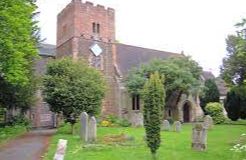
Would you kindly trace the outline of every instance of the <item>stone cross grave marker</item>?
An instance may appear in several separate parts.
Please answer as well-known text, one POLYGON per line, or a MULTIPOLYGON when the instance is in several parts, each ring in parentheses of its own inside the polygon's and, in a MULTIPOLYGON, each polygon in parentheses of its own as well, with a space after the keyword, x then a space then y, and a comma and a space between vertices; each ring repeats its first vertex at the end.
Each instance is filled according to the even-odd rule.
POLYGON ((96 118, 93 116, 92 116, 89 121, 88 134, 88 141, 92 142, 95 141, 96 141, 97 135, 97 125, 96 118))
POLYGON ((80 136, 83 141, 86 142, 88 141, 88 114, 86 112, 82 112, 81 115, 81 129, 80 136))
POLYGON ((206 150, 207 146, 207 129, 203 127, 204 126, 200 123, 196 123, 193 127, 192 132, 192 148, 195 150, 201 151, 206 150))
POLYGON ((213 127, 213 120, 211 116, 210 115, 206 115, 204 119, 204 123, 203 124, 204 128, 208 129, 212 129, 213 127))
POLYGON ((165 131, 169 131, 170 129, 170 124, 168 120, 164 120, 163 123, 163 130, 165 131))
POLYGON ((54 160, 63 160, 65 155, 65 151, 67 146, 67 140, 61 139, 59 139, 57 148, 54 158, 54 160))
POLYGON ((174 124, 174 131, 176 132, 180 132, 181 131, 181 127, 182 125, 180 121, 175 121, 174 124))

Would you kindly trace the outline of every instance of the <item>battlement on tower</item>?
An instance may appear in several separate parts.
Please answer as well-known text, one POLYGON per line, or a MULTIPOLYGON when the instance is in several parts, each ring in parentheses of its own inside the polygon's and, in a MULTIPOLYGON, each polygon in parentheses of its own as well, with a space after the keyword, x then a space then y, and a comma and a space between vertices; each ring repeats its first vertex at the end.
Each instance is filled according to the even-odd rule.
POLYGON ((106 7, 102 5, 98 4, 94 4, 94 3, 88 1, 84 2, 83 2, 80 0, 72 0, 58 15, 58 17, 64 15, 62 14, 66 14, 67 11, 72 10, 70 9, 74 7, 74 5, 78 5, 82 7, 86 7, 87 9, 91 9, 103 11, 107 12, 109 14, 114 14, 115 12, 115 10, 114 9, 110 7, 106 7))
POLYGON ((113 8, 102 6, 104 5, 96 4, 96 5, 88 1, 84 2, 80 0, 73 0, 58 14, 57 21, 57 45, 58 47, 76 37, 81 37, 87 39, 91 39, 106 42, 110 42, 110 43, 115 41, 115 11, 113 8))

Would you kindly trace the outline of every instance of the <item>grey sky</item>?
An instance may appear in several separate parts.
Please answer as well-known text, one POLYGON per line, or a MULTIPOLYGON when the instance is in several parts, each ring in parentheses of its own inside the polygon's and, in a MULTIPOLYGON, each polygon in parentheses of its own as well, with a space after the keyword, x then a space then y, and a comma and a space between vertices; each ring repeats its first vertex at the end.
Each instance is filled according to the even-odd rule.
MULTIPOLYGON (((123 43, 150 48, 180 53, 183 50, 186 55, 190 55, 206 70, 211 70, 217 76, 219 72, 219 67, 222 63, 222 59, 226 54, 225 47, 226 49, 225 39, 229 33, 234 33, 235 29, 234 24, 238 22, 244 17, 246 18, 246 0, 150 0, 89 0, 96 4, 101 4, 107 7, 113 7, 116 11, 116 39, 123 43)), ((40 23, 42 37, 47 39, 47 43, 56 44, 56 16, 61 9, 65 7, 71 0, 38 0, 39 11, 41 12, 39 19, 40 23)))

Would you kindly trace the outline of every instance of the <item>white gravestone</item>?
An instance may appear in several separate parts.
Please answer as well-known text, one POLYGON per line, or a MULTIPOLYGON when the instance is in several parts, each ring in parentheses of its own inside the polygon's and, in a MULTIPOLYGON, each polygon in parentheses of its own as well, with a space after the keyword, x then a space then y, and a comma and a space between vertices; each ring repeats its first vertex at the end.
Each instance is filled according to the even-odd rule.
POLYGON ((82 112, 81 117, 81 131, 80 136, 83 141, 86 142, 88 141, 88 114, 86 112, 82 112))
POLYGON ((174 131, 176 132, 180 132, 181 131, 181 127, 182 125, 180 121, 175 121, 174 124, 174 131))
POLYGON ((56 152, 54 158, 54 160, 64 160, 65 152, 67 145, 67 140, 61 139, 59 139, 59 140, 56 152))
POLYGON ((97 125, 96 118, 93 116, 92 116, 89 121, 88 134, 88 141, 92 142, 96 141, 97 135, 97 125))
POLYGON ((168 120, 164 120, 163 123, 163 130, 165 131, 169 131, 170 129, 170 124, 168 120))

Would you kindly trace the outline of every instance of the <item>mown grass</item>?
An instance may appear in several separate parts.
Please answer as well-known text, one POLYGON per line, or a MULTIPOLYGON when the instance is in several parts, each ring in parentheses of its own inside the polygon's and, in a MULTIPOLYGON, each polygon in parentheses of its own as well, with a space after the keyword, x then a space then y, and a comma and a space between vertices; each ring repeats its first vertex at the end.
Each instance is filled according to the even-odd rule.
MULTIPOLYGON (((241 160, 246 159, 246 152, 236 153, 230 150, 242 133, 246 133, 246 125, 216 125, 213 130, 209 130, 208 135, 208 149, 203 152, 195 151, 191 149, 191 138, 192 124, 184 124, 182 130, 183 131, 179 133, 173 132, 161 132, 161 138, 162 142, 157 155, 157 160, 241 160)), ((65 160, 151 160, 151 156, 149 150, 146 146, 144 139, 144 128, 116 128, 98 127, 98 140, 101 142, 98 142, 102 144, 102 139, 105 135, 114 134, 119 134, 124 133, 135 138, 133 141, 123 144, 113 144, 109 145, 105 144, 96 146, 88 147, 84 147, 78 135, 73 135, 69 134, 70 129, 67 125, 58 130, 57 134, 53 136, 48 152, 45 157, 45 160, 52 160, 56 149, 57 143, 59 139, 64 139, 68 140, 68 146, 66 151, 65 160)))
POLYGON ((26 127, 24 126, 18 125, 14 125, 16 126, 8 126, 1 128, 0 126, 0 145, 2 145, 8 141, 15 138, 20 135, 24 134, 26 131, 26 127))

